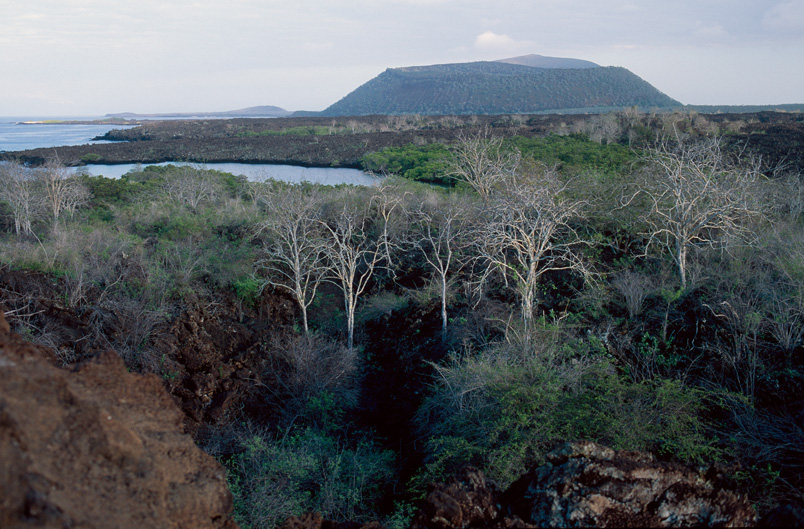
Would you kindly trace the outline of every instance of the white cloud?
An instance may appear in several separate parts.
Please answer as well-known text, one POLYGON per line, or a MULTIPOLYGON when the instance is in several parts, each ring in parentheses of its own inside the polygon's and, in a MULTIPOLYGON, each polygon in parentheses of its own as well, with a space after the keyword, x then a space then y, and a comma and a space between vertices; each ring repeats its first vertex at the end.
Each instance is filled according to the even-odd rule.
POLYGON ((475 38, 475 47, 484 50, 492 50, 509 49, 516 46, 516 41, 507 35, 499 35, 490 31, 486 31, 475 38))
POLYGON ((534 42, 527 40, 517 40, 506 34, 498 34, 491 31, 485 31, 476 37, 474 43, 474 49, 481 53, 496 54, 508 53, 512 54, 519 53, 534 53, 539 51, 534 42))

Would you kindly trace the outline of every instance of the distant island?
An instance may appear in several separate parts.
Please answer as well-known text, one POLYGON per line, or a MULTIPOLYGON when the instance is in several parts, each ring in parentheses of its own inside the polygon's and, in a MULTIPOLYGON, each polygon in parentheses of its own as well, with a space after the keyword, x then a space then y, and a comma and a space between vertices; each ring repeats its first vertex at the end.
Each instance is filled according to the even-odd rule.
POLYGON ((216 118, 257 117, 263 118, 266 117, 285 117, 292 113, 277 106, 263 105, 228 111, 216 112, 167 113, 145 114, 132 113, 130 112, 106 114, 106 118, 121 119, 142 119, 147 118, 152 119, 156 118, 175 119, 216 118))

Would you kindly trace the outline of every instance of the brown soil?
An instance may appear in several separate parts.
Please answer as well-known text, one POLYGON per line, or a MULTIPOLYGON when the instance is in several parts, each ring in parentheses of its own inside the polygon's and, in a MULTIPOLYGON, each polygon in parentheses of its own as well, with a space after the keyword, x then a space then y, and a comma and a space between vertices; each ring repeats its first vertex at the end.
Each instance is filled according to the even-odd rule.
MULTIPOLYGON (((295 319, 295 305, 287 297, 266 291, 256 307, 245 307, 229 292, 214 292, 214 300, 188 295, 174 305, 165 319, 154 328, 137 362, 144 370, 155 372, 184 414, 184 430, 193 434, 201 424, 215 424, 238 415, 247 407, 259 406, 260 377, 264 370, 266 342, 284 334, 295 319)), ((98 293, 89 290, 86 301, 70 307, 63 301, 64 281, 38 272, 0 269, 0 293, 6 310, 13 310, 10 319, 16 329, 33 328, 38 330, 37 340, 50 348, 60 364, 69 366, 94 357, 122 339, 119 335, 129 330, 135 317, 115 307, 114 303, 98 302, 98 293)), ((252 410, 261 415, 265 410, 252 410)))
POLYGON ((0 311, 0 505, 0 527, 143 528, 235 528, 236 524, 229 518, 233 500, 226 486, 225 471, 216 461, 196 447, 190 437, 182 432, 183 415, 166 391, 162 380, 154 375, 140 375, 127 372, 122 360, 113 352, 106 352, 72 370, 57 367, 54 352, 25 341, 12 331, 0 311))

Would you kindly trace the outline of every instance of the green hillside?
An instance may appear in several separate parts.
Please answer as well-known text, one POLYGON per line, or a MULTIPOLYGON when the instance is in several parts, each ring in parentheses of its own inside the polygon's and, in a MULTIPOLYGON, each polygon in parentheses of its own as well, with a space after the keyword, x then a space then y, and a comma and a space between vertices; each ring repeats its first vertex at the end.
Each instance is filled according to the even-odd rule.
POLYGON ((577 69, 538 68, 500 62, 474 62, 466 63, 388 69, 322 112, 323 116, 389 114, 490 114, 603 111, 635 106, 646 109, 681 107, 680 103, 667 96, 625 68, 617 67, 604 67, 577 69))

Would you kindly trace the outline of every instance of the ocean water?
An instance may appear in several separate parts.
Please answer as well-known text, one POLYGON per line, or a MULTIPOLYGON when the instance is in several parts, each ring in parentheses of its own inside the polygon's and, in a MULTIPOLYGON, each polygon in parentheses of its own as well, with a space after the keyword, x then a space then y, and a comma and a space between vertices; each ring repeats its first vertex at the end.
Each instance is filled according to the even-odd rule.
MULTIPOLYGON (((25 122, 49 120, 50 118, 14 117, 0 117, 0 152, 73 145, 108 143, 104 141, 92 141, 93 137, 100 136, 113 129, 130 128, 132 126, 83 124, 37 123, 30 124, 25 122)), ((83 120, 88 121, 101 119, 97 117, 83 117, 52 118, 62 120, 83 120)))
MULTIPOLYGON (((132 126, 108 125, 49 124, 25 124, 31 121, 41 121, 52 118, 12 117, 0 117, 0 152, 73 145, 108 143, 104 141, 92 141, 93 137, 100 136, 113 129, 130 128, 132 126)), ((311 168, 288 165, 228 163, 213 163, 202 166, 206 168, 245 176, 251 181, 261 181, 272 179, 296 183, 304 181, 329 185, 349 184, 358 185, 375 185, 378 179, 357 169, 341 168, 311 168)), ((101 165, 97 164, 78 168, 93 175, 117 178, 138 167, 138 164, 101 165)), ((62 117, 56 119, 91 121, 99 117, 62 117)), ((164 165, 168 163, 181 164, 177 162, 166 162, 158 165, 164 165)))

